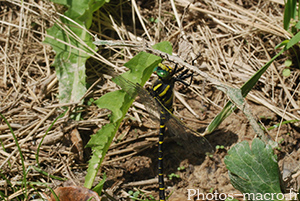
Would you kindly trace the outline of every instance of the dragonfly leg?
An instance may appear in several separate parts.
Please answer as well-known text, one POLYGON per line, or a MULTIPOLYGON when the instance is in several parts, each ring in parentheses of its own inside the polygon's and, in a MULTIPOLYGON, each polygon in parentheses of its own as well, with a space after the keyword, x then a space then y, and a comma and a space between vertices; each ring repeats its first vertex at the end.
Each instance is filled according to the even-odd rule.
POLYGON ((181 73, 181 74, 174 78, 176 82, 177 81, 178 81, 187 86, 190 86, 192 82, 193 78, 193 73, 187 74, 188 70, 185 70, 185 71, 181 73), (190 82, 188 83, 184 81, 184 80, 188 78, 191 77, 190 82))

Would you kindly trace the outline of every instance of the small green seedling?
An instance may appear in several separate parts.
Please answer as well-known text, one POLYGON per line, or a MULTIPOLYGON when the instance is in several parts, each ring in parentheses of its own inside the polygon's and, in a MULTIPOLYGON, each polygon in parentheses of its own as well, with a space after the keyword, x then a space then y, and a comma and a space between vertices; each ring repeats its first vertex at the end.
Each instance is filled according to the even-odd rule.
POLYGON ((278 142, 278 144, 282 144, 284 142, 284 138, 281 138, 278 142))
POLYGON ((219 150, 220 149, 224 149, 225 148, 224 145, 216 145, 216 149, 219 150))
POLYGON ((95 100, 92 98, 91 98, 87 101, 87 105, 90 106, 94 103, 95 100))
POLYGON ((171 180, 174 178, 180 178, 180 176, 178 174, 172 173, 168 175, 170 181, 171 180))
POLYGON ((159 20, 157 18, 151 17, 150 17, 149 21, 153 23, 158 23, 159 20))
POLYGON ((139 190, 135 191, 130 190, 129 192, 128 190, 128 194, 129 194, 131 199, 141 201, 155 201, 155 198, 151 195, 146 196, 145 193, 139 190))
POLYGON ((213 154, 209 152, 206 152, 205 155, 211 158, 213 158, 213 154))

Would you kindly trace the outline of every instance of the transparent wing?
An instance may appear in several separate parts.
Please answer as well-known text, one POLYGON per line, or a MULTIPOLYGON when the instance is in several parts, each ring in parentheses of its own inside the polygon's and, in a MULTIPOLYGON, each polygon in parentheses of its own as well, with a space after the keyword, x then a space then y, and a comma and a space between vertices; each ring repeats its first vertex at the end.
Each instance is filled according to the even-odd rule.
POLYGON ((158 102, 150 95, 148 91, 144 89, 141 85, 131 82, 120 75, 114 78, 118 85, 128 94, 133 98, 139 97, 139 102, 141 102, 145 107, 149 114, 154 116, 157 119, 161 118, 160 117, 159 110, 160 112, 161 108, 158 102))
POLYGON ((167 117, 166 126, 170 132, 172 134, 180 138, 185 140, 179 140, 178 142, 179 144, 183 144, 185 148, 189 151, 196 153, 198 153, 204 151, 210 152, 214 151, 212 146, 207 139, 198 132, 187 126, 187 125, 174 115, 168 110, 160 103, 161 108, 166 112, 168 113, 167 117))
MULTIPOLYGON (((185 147, 191 151, 198 151, 205 145, 209 145, 210 152, 212 149, 212 147, 205 137, 201 136, 201 134, 185 125, 185 124, 175 116, 156 98, 151 96, 149 92, 140 85, 131 82, 120 75, 114 78, 118 85, 128 94, 133 98, 138 96, 140 101, 145 107, 149 114, 153 116, 158 120, 160 117, 160 111, 163 110, 166 114, 166 125, 170 133, 171 133, 180 139, 185 139, 178 142, 181 144, 183 143, 185 147), (191 140, 195 146, 190 146, 191 140)), ((206 151, 208 146, 205 146, 206 151)))

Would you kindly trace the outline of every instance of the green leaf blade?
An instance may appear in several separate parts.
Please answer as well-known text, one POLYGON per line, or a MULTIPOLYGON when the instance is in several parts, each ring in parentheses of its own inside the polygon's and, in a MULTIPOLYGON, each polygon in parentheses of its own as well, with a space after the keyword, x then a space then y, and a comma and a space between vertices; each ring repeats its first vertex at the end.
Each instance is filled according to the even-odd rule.
POLYGON ((297 11, 296 9, 297 7, 296 8, 297 2, 297 0, 287 0, 286 5, 285 3, 284 16, 283 22, 284 24, 284 29, 287 30, 289 29, 289 27, 291 19, 295 19, 297 11))
POLYGON ((172 55, 173 48, 172 47, 171 43, 168 41, 165 41, 158 43, 153 46, 153 48, 161 51, 166 53, 170 55, 172 55))
MULTIPOLYGON (((110 123, 106 125, 94 135, 91 138, 87 145, 87 146, 92 148, 93 153, 91 159, 90 159, 84 186, 91 189, 94 180, 110 145, 122 121, 133 101, 135 97, 132 97, 123 90, 120 90, 112 92, 106 94, 94 102, 98 107, 110 109, 111 111, 110 123)), ((134 83, 139 83, 142 87, 150 77, 154 69, 161 60, 161 58, 154 55, 143 52, 141 52, 124 65, 131 70, 121 75, 126 79, 134 83)), ((113 79, 118 83, 118 79, 113 79)), ((166 47, 166 42, 163 47, 166 47)))
POLYGON ((121 121, 120 121, 116 123, 110 123, 103 126, 101 130, 98 130, 97 134, 92 135, 90 140, 86 146, 92 148, 92 155, 90 160, 89 161, 89 165, 87 170, 87 174, 85 178, 85 181, 84 186, 87 188, 91 189, 92 185, 93 187, 93 182, 99 170, 100 166, 100 165, 104 159, 106 153, 113 139, 114 134, 117 130, 119 125, 120 125, 121 121))
POLYGON ((255 138, 250 149, 248 142, 244 141, 237 144, 228 151, 228 155, 225 157, 224 161, 228 170, 229 170, 229 175, 233 186, 244 194, 247 193, 253 193, 256 195, 265 195, 268 193, 281 194, 280 183, 280 178, 276 155, 273 154, 273 151, 270 145, 265 145, 259 138, 255 138))
MULTIPOLYGON (((284 48, 276 55, 269 61, 251 77, 241 88, 241 92, 243 97, 246 97, 247 95, 252 89, 258 81, 262 75, 268 68, 276 58, 282 54, 286 49, 287 48, 284 48)), ((222 110, 212 121, 208 126, 206 129, 205 133, 208 134, 214 131, 236 108, 232 102, 230 101, 228 101, 222 110)), ((290 42, 286 43, 289 44, 290 42)))
POLYGON ((55 0, 53 2, 65 5, 69 9, 64 13, 65 17, 60 17, 60 22, 55 24, 52 28, 47 29, 47 34, 50 36, 45 38, 44 43, 51 45, 56 54, 54 65, 56 70, 57 76, 59 83, 59 97, 61 103, 78 102, 83 101, 82 98, 86 91, 86 84, 85 65, 86 61, 93 53, 96 49, 96 47, 93 43, 93 37, 86 31, 91 25, 93 12, 101 7, 106 1, 104 0, 83 0, 77 1, 55 0))

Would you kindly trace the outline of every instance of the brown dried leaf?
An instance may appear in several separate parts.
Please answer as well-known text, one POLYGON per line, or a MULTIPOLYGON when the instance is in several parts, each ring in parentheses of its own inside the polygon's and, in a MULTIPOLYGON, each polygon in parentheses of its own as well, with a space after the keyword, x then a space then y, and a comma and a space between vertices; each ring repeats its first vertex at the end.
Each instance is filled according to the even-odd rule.
MULTIPOLYGON (((68 187, 60 187, 54 190, 55 193, 58 197, 60 201, 86 201, 90 199, 92 201, 100 201, 100 198, 97 193, 87 188, 83 187, 74 186, 70 186, 68 187)), ((52 193, 51 195, 51 200, 49 201, 55 201, 54 195, 52 193)))

